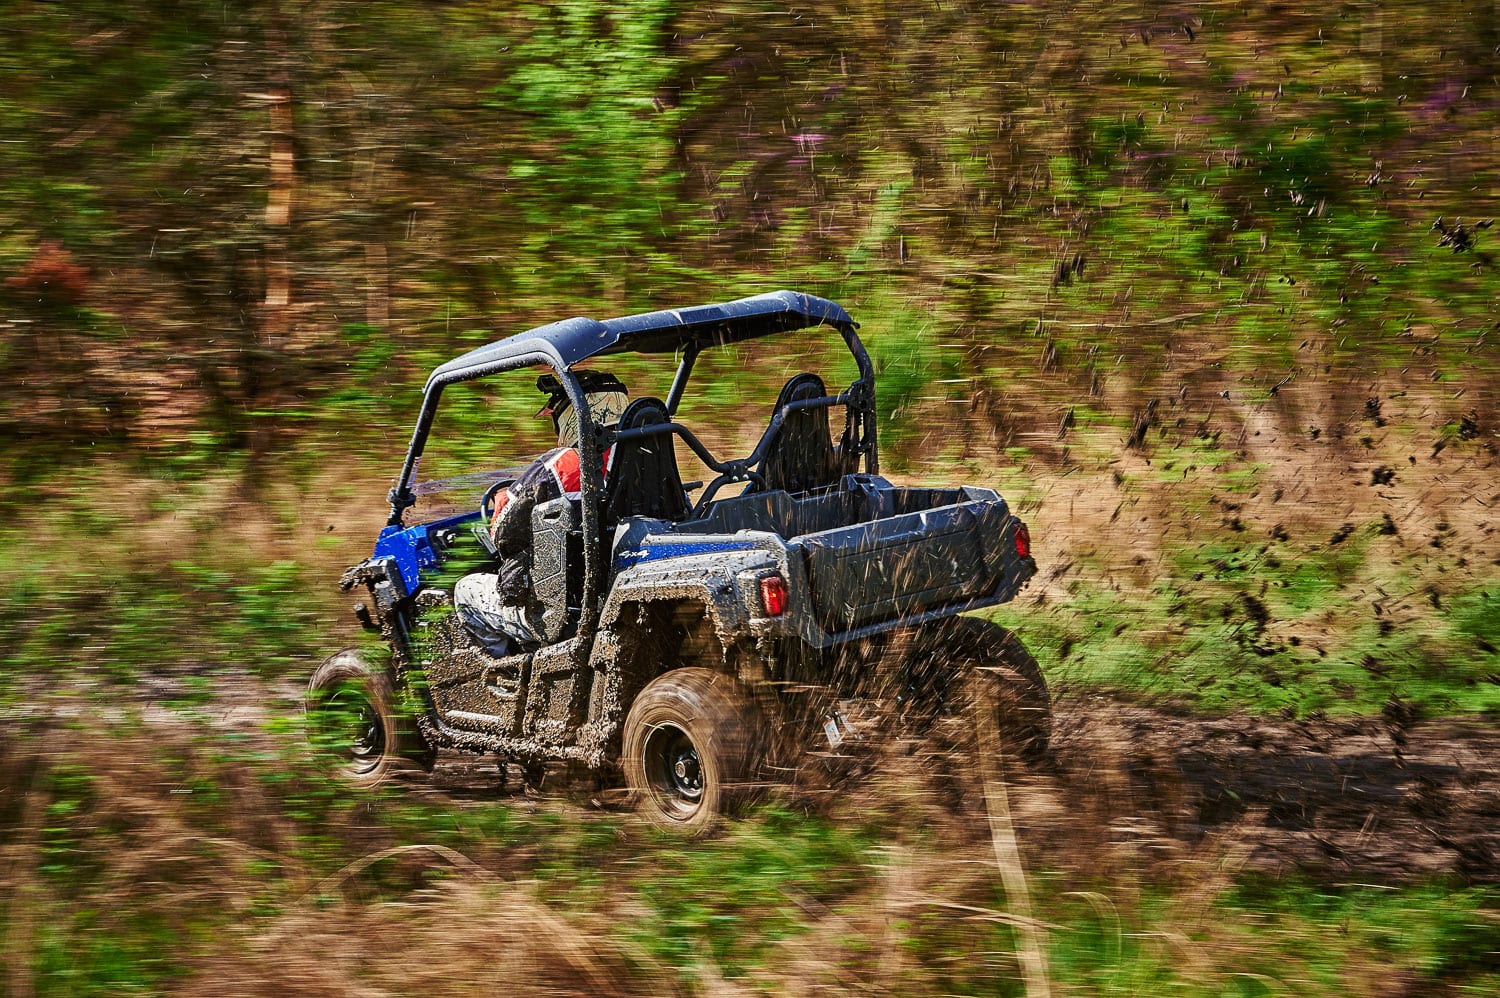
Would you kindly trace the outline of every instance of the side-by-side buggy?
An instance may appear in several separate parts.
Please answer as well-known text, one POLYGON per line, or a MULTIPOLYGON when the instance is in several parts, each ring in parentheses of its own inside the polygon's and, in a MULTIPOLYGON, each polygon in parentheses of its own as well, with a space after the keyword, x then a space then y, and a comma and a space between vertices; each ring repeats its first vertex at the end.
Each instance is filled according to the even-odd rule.
POLYGON ((1009 601, 1035 572, 1027 529, 994 490, 975 487, 897 487, 878 474, 875 369, 852 320, 840 305, 811 295, 783 291, 734 301, 599 321, 575 318, 544 325, 474 350, 438 367, 429 377, 418 420, 372 556, 345 572, 341 585, 367 594, 355 612, 391 649, 384 662, 350 649, 326 660, 309 684, 309 712, 346 721, 344 770, 356 783, 376 782, 396 759, 430 760, 439 747, 494 754, 528 772, 562 759, 596 769, 619 767, 640 811, 659 824, 699 834, 731 804, 797 765, 799 753, 845 743, 860 705, 881 704, 887 715, 956 711, 976 687, 1009 747, 1024 757, 1045 748, 1049 721, 1047 692, 1034 660, 1008 631, 965 613, 1009 601), (579 414, 580 489, 534 507, 529 572, 540 641, 495 651, 471 636, 452 609, 452 586, 466 572, 494 569, 487 527, 496 493, 514 480, 515 470, 470 467, 458 476, 424 481, 418 474, 446 394, 460 383, 528 375, 551 374, 579 414), (792 335, 802 352, 813 335, 841 341, 854 362, 848 386, 833 389, 818 372, 795 372, 769 407, 747 453, 724 456, 723 426, 743 426, 753 400, 737 399, 729 414, 692 423, 678 410, 701 413, 723 392, 704 391, 701 360, 723 350, 738 364, 757 364, 764 338, 792 335), (596 359, 633 353, 630 379, 653 357, 676 365, 664 399, 643 395, 639 384, 617 425, 595 425, 577 375, 596 359), (684 482, 680 462, 702 480, 684 482))

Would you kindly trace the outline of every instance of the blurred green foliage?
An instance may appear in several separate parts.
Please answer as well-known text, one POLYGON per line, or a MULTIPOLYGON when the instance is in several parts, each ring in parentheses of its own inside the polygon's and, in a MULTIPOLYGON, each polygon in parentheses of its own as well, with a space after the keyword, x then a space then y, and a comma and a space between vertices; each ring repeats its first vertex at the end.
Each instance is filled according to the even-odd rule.
POLYGON ((4 370, 20 385, 0 419, 19 433, 94 445, 156 441, 208 427, 221 447, 260 449, 273 437, 378 417, 436 361, 477 340, 576 312, 607 314, 796 285, 844 300, 894 356, 887 433, 900 457, 927 410, 902 405, 922 385, 952 374, 992 392, 1024 389, 1039 410, 1078 403, 1081 387, 1115 419, 1185 379, 1158 348, 1180 335, 1233 348, 1228 375, 1310 368, 1398 370, 1410 364, 1411 331, 1433 336, 1422 365, 1475 391, 1492 391, 1493 348, 1475 354, 1473 339, 1492 327, 1495 271, 1480 222, 1500 183, 1490 62, 1496 36, 1493 11, 1451 0, 1398 10, 1117 6, 1102 16, 1052 3, 963 6, 886 15, 856 4, 812 12, 741 0, 701 12, 658 0, 616 4, 448 4, 419 16, 394 4, 237 7, 187 0, 162 11, 24 3, 10 16, 0 116, 21 140, 0 144, 0 266, 13 276, 0 311, 4 370), (44 338, 26 269, 48 239, 88 270, 88 319, 51 314, 44 338), (284 228, 267 214, 267 188, 281 185, 295 208, 284 228), (1052 365, 1025 333, 1074 345, 1052 365), (285 262, 291 302, 274 306, 268 281, 285 262), (269 164, 278 140, 293 153, 288 176, 272 179, 269 164), (1123 370, 1081 363, 1101 351, 1131 358, 1123 370), (277 125, 272 108, 284 92, 294 113, 277 125), (49 357, 46 337, 69 344, 49 357))
MULTIPOLYGON (((498 870, 505 886, 568 915, 548 930, 567 929, 595 953, 616 945, 631 953, 644 987, 654 969, 666 968, 686 993, 722 978, 770 989, 797 969, 924 994, 1023 994, 1006 903, 988 866, 988 841, 913 821, 915 802, 852 801, 819 815, 778 803, 759 808, 720 837, 690 847, 636 823, 578 808, 422 795, 391 787, 355 797, 316 772, 301 753, 260 745, 230 752, 219 737, 158 739, 160 751, 143 751, 143 733, 79 728, 36 792, 47 804, 41 847, 43 882, 29 887, 23 926, 14 907, 0 907, 0 931, 32 946, 28 977, 38 994, 160 993, 186 978, 233 986, 244 961, 312 912, 329 909, 368 925, 375 915, 444 905, 443 886, 498 870), (87 776, 77 764, 107 747, 136 753, 87 776)), ((1092 885, 1078 874, 1037 870, 1034 905, 1046 925, 1049 969, 1056 987, 1088 993, 1281 994, 1374 993, 1394 973, 1414 987, 1484 989, 1496 980, 1500 898, 1492 887, 1434 882, 1382 887, 1243 874, 1204 875, 1195 861, 1172 874, 1120 868, 1117 882, 1092 885)), ((358 947, 355 964, 373 967, 380 954, 358 947)))
POLYGON ((654 911, 652 920, 633 929, 639 943, 669 965, 689 968, 700 954, 709 957, 727 976, 741 977, 765 959, 774 943, 807 929, 803 912, 841 903, 868 886, 871 874, 865 854, 872 844, 860 826, 840 826, 767 807, 753 823, 734 826, 728 834, 683 857, 678 840, 662 841, 660 851, 648 854, 647 863, 659 864, 663 875, 646 877, 640 884, 641 901, 654 911))
MULTIPOLYGON (((340 565, 364 557, 428 370, 463 349, 568 314, 611 315, 795 286, 837 299, 854 312, 878 365, 884 466, 929 477, 995 477, 1027 516, 1081 468, 1120 490, 1115 517, 1078 527, 1072 577, 1045 551, 1037 596, 1004 608, 1060 691, 1104 687, 1209 709, 1370 714, 1397 702, 1431 714, 1500 710, 1500 628, 1492 553, 1458 545, 1423 495, 1399 545, 1374 504, 1350 499, 1349 530, 1335 545, 1289 497, 1283 535, 1232 511, 1313 467, 1342 502, 1344 465, 1492 462, 1498 391, 1495 238, 1487 224, 1500 190, 1500 99, 1493 75, 1500 25, 1489 3, 1287 5, 962 3, 896 8, 882 4, 493 3, 133 4, 12 3, 0 56, 0 497, 8 559, 0 571, 0 711, 126 718, 118 742, 166 768, 138 806, 124 804, 118 777, 69 760, 36 778, 38 886, 7 882, 0 923, 9 956, 35 925, 29 957, 38 995, 163 992, 238 919, 269 921, 305 900, 309 883, 390 842, 448 844, 584 907, 609 905, 619 882, 633 907, 600 916, 649 959, 745 975, 829 910, 873 901, 885 846, 906 832, 765 808, 722 840, 689 851, 598 821, 385 792, 361 800, 234 730, 202 730, 192 751, 164 762, 131 740, 134 704, 157 703, 191 724, 254 688, 278 738, 298 727, 284 693, 354 633, 331 583, 340 565), (243 859, 220 835, 256 851, 244 908, 170 887, 243 859), (1092 545, 1135 502, 1167 507, 1134 565, 1092 545), (153 854, 150 814, 181 819, 199 837, 153 854), (1385 431, 1379 409, 1410 395, 1401 434, 1385 431), (1277 465, 1310 441, 1327 449, 1286 475, 1277 465), (290 195, 289 225, 266 211, 275 191, 290 195)), ((1393 890, 1247 882, 1211 901, 1159 891, 1117 911, 1079 894, 1042 897, 1059 984, 1110 993, 1325 993, 1383 962, 1403 966, 1412 990, 1496 989, 1493 892, 1440 885, 1393 890), (1212 974, 1181 959, 1211 949, 1212 974)), ((949 993, 1019 993, 1008 927, 904 911, 888 920, 911 982, 949 993)), ((701 362, 704 395, 683 409, 726 438, 762 417, 781 380, 838 353, 808 342, 794 363, 747 351, 701 362)), ((454 470, 542 449, 547 435, 527 387, 477 390, 470 413, 444 413, 454 470)), ((349 893, 376 904, 442 878, 389 859, 354 880, 349 893)), ((627 381, 666 391, 650 364, 620 360, 627 381)))
POLYGON ((1183 908, 1181 898, 1152 889, 1129 912, 1120 911, 1101 894, 1081 893, 1057 899, 1069 931, 1059 935, 1050 956, 1057 979, 1092 993, 1160 993, 1258 995, 1290 994, 1375 993, 1390 973, 1409 975, 1416 987, 1482 989, 1494 980, 1494 953, 1500 939, 1490 912, 1496 896, 1485 888, 1449 890, 1437 885, 1397 891, 1357 885, 1334 886, 1247 876, 1201 912, 1183 908), (1183 954, 1208 957, 1217 967, 1210 974, 1195 973, 1183 954), (1176 944, 1154 929, 1169 926, 1176 944))

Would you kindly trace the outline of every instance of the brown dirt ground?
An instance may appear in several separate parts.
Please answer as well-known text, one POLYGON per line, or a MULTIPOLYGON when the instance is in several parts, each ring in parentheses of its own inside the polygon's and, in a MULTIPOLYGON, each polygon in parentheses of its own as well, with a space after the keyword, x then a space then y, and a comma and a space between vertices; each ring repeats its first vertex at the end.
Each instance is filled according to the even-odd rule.
MULTIPOLYGON (((1037 768, 1011 767, 1008 788, 1017 832, 1034 868, 1057 863, 1079 876, 1210 860, 1269 875, 1298 874, 1341 882, 1389 884, 1443 875, 1486 884, 1500 882, 1500 730, 1482 720, 1448 719, 1411 723, 1400 717, 1353 720, 1284 721, 1241 715, 1214 717, 1176 713, 1093 695, 1062 698, 1055 706, 1052 759, 1037 768)), ((590 810, 627 811, 622 793, 553 767, 539 803, 524 797, 517 778, 502 787, 494 762, 480 757, 443 753, 432 776, 412 783, 444 799, 503 801, 518 807, 546 806, 562 796, 590 810)), ((869 774, 840 783, 833 792, 798 787, 792 800, 836 815, 861 796, 864 806, 891 787, 872 787, 869 774)), ((913 769, 898 760, 894 779, 909 793, 913 769)), ((973 833, 984 834, 983 821, 975 820, 973 833)))
POLYGON ((1500 880, 1500 730, 1481 720, 1451 718, 1413 724, 1400 717, 1354 720, 1282 721, 1245 715, 1216 718, 1176 714, 1099 697, 1079 697, 1056 704, 1053 768, 1018 776, 1012 794, 1021 834, 1047 839, 1080 835, 1080 826, 1090 828, 1104 850, 1128 846, 1170 857, 1195 850, 1208 840, 1236 838, 1244 868, 1277 875, 1295 873, 1381 883, 1448 874, 1489 882, 1500 880))

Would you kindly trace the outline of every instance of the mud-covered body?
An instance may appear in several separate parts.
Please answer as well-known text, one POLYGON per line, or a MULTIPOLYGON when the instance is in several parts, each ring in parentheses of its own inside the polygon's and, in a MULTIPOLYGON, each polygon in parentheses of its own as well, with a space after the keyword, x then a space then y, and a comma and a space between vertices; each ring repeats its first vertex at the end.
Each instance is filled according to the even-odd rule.
POLYGON ((868 677, 820 673, 840 650, 936 619, 1008 601, 1034 571, 1031 559, 1018 556, 1014 535, 1021 524, 991 489, 899 489, 877 476, 859 475, 824 495, 798 498, 779 491, 720 500, 701 518, 674 523, 642 517, 620 523, 611 548, 611 570, 597 630, 587 642, 576 634, 519 655, 498 659, 470 642, 452 617, 438 612, 451 598, 445 589, 422 578, 440 578, 447 554, 463 546, 477 513, 405 530, 400 550, 388 542, 345 578, 370 587, 379 625, 406 670, 421 670, 433 710, 419 721, 432 743, 543 758, 570 758, 596 765, 606 762, 630 695, 655 673, 682 660, 689 629, 713 638, 715 656, 769 684, 826 682, 838 696, 855 692, 835 687, 868 677), (763 606, 761 582, 769 577, 785 580, 786 610, 772 617, 763 606))
MULTIPOLYGON (((613 447, 611 480, 585 474, 581 493, 538 505, 533 513, 532 594, 546 640, 539 646, 499 658, 472 641, 450 608, 455 573, 486 560, 485 506, 410 527, 402 517, 425 487, 413 479, 443 384, 524 366, 549 366, 567 387, 572 364, 591 355, 567 336, 512 337, 437 369, 400 480, 391 493, 392 515, 370 558, 345 573, 343 588, 363 587, 370 597, 356 612, 390 644, 392 685, 403 692, 424 744, 498 753, 525 762, 566 759, 597 767, 616 762, 632 701, 658 677, 684 667, 725 673, 778 729, 821 731, 836 701, 892 689, 881 654, 893 636, 915 634, 936 621, 1010 600, 1035 571, 1025 527, 994 490, 896 487, 877 473, 873 368, 844 310, 819 298, 783 293, 684 312, 657 313, 572 328, 606 350, 676 351, 682 359, 667 402, 639 399, 614 428, 585 426, 580 448, 584 468, 603 468, 600 456, 613 447), (715 457, 674 414, 700 350, 770 333, 821 325, 839 331, 855 357, 861 376, 843 392, 827 392, 817 376, 800 375, 787 384, 755 449, 741 459, 715 457), (681 483, 673 450, 693 453, 716 477, 705 486, 681 483), (837 442, 828 437, 828 409, 843 410, 843 431, 837 442), (740 483, 742 494, 719 498, 722 486, 740 483)), ((467 477, 488 496, 515 473, 495 470, 467 477)))

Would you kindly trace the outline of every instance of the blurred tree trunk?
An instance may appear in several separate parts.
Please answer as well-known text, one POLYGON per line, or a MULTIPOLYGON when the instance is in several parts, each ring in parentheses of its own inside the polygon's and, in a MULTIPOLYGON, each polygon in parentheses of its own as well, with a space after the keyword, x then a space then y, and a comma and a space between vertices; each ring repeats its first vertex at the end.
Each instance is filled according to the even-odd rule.
POLYGON ((259 478, 265 457, 273 450, 276 425, 275 415, 265 412, 266 402, 275 400, 285 379, 281 370, 290 341, 292 286, 290 254, 290 232, 296 181, 294 149, 295 127, 290 55, 283 11, 274 11, 265 32, 265 62, 270 67, 271 85, 257 97, 265 102, 268 118, 268 190, 263 219, 262 258, 264 289, 256 321, 255 349, 242 358, 247 401, 250 405, 249 460, 246 471, 246 487, 253 488, 259 478))
POLYGON ((1383 86, 1383 72, 1382 68, 1384 43, 1383 35, 1384 19, 1383 0, 1368 0, 1361 11, 1360 48, 1362 59, 1362 83, 1366 88, 1377 90, 1383 86))
POLYGON ((295 184, 293 144, 294 120, 290 87, 283 82, 265 95, 270 121, 269 189, 264 218, 266 229, 266 287, 262 308, 261 331, 269 346, 283 345, 289 331, 289 311, 291 296, 291 276, 289 256, 289 235, 295 184))
POLYGON ((364 244, 366 271, 366 320, 369 325, 383 329, 388 325, 390 316, 389 295, 389 270, 386 243, 369 241, 364 244))
MULTIPOLYGON (((353 154, 359 164, 351 179, 348 195, 373 207, 385 196, 386 180, 380 159, 389 139, 373 114, 368 114, 360 120, 367 137, 362 152, 353 154)), ((382 329, 388 326, 390 319, 390 267, 388 247, 386 240, 365 238, 363 242, 365 314, 367 324, 382 329)), ((338 73, 348 90, 348 100, 351 108, 357 108, 363 99, 378 93, 378 89, 364 74, 350 68, 339 68, 338 73)))

